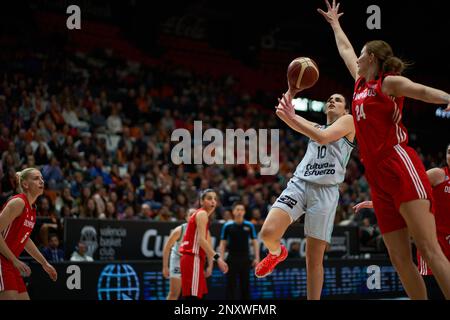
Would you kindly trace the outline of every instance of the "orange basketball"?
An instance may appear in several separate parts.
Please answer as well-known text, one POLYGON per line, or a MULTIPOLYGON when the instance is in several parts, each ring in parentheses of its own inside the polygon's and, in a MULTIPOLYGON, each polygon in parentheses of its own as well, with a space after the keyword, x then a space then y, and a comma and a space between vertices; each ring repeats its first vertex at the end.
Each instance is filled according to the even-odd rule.
POLYGON ((319 77, 319 69, 317 65, 311 58, 305 57, 300 57, 293 60, 289 65, 287 71, 287 75, 288 85, 290 89, 296 91, 300 91, 311 87, 318 81, 319 77))

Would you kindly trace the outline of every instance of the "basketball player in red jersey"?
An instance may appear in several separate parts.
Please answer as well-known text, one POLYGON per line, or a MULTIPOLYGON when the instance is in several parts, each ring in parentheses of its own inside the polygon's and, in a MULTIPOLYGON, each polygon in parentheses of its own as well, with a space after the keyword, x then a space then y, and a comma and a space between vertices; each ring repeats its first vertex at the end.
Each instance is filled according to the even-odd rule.
POLYGON ((36 219, 36 209, 32 207, 38 197, 43 194, 44 188, 44 182, 41 174, 38 169, 29 168, 17 173, 18 182, 20 193, 10 198, 4 207, 0 214, 0 300, 30 300, 25 285, 21 275, 29 276, 31 272, 30 268, 18 258, 24 249, 37 261, 41 264, 43 268, 49 275, 52 280, 56 282, 57 276, 56 270, 49 264, 29 237, 33 229, 36 219))
MULTIPOLYGON (((447 166, 442 168, 433 168, 427 171, 427 175, 433 189, 433 193, 435 208, 435 217, 438 241, 441 248, 449 261, 450 261, 450 144, 448 144, 446 154, 447 166)), ((429 267, 418 251, 417 253, 417 257, 419 272, 424 278, 427 285, 429 296, 431 298, 440 298, 441 294, 435 287, 431 269, 429 267)), ((373 204, 372 201, 363 201, 352 208, 357 212, 363 208, 373 208, 373 204)))
POLYGON ((361 159, 364 165, 379 226, 391 260, 399 275, 406 292, 411 299, 427 299, 427 294, 424 282, 412 260, 409 234, 413 237, 417 246, 423 257, 432 270, 446 298, 450 300, 450 264, 438 244, 434 217, 430 212, 432 200, 432 190, 422 163, 414 150, 407 145, 408 137, 406 129, 401 122, 404 96, 436 104, 448 104, 446 111, 450 109, 450 95, 446 92, 416 83, 400 75, 404 68, 404 63, 394 55, 390 46, 384 41, 372 41, 365 44, 358 59, 353 48, 339 23, 339 19, 342 14, 338 12, 339 6, 334 0, 332 6, 326 1, 328 12, 317 9, 330 24, 333 30, 339 52, 352 76, 356 80, 352 106, 356 133, 356 138, 360 147, 361 159))
POLYGON ((228 266, 219 254, 215 252, 207 238, 209 226, 209 218, 214 211, 217 203, 217 194, 211 189, 207 189, 201 192, 200 201, 200 207, 197 211, 193 213, 188 222, 187 228, 179 251, 182 255, 180 260, 180 264, 182 285, 182 297, 189 299, 201 299, 207 292, 207 287, 204 269, 206 256, 217 261, 219 269, 225 274, 228 270, 228 266))

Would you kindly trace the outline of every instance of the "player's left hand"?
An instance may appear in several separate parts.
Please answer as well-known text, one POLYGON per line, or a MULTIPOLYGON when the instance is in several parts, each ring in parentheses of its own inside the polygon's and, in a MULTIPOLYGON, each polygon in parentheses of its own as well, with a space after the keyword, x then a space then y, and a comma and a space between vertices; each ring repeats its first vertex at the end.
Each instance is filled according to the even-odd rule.
POLYGON ((57 273, 54 267, 47 262, 46 263, 42 265, 42 267, 47 273, 53 281, 56 281, 57 279, 57 273))
POLYGON ((446 112, 450 112, 450 102, 447 106, 447 107, 444 111, 446 112))
POLYGON ((258 259, 254 259, 252 263, 252 267, 256 267, 256 265, 261 261, 258 259))

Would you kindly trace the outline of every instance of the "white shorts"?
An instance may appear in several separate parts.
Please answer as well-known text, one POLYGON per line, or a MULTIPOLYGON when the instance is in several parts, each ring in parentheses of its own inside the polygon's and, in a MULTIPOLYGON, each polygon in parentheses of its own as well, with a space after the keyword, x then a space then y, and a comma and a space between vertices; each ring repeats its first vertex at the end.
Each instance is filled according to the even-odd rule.
POLYGON ((180 259, 181 257, 178 255, 171 254, 170 257, 169 272, 170 278, 177 278, 181 279, 180 259))
POLYGON ((272 208, 279 208, 288 213, 291 218, 291 222, 295 221, 305 214, 305 235, 314 238, 322 240, 330 243, 339 197, 339 192, 338 185, 320 185, 308 182, 294 176, 290 180, 286 188, 273 204, 272 208))

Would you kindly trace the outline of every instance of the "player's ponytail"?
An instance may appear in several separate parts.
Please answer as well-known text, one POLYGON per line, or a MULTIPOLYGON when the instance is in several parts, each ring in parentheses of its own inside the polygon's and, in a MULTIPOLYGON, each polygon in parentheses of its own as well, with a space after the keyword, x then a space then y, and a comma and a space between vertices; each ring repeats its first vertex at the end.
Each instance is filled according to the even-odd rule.
POLYGON ((393 56, 391 56, 386 59, 383 63, 382 67, 383 73, 392 73, 400 75, 402 74, 406 67, 406 65, 400 58, 393 56))
POLYGON ((387 42, 380 40, 374 40, 366 43, 366 49, 369 54, 373 54, 377 58, 379 71, 386 73, 391 73, 401 75, 402 73, 410 64, 403 61, 399 58, 395 56, 391 47, 387 42))

